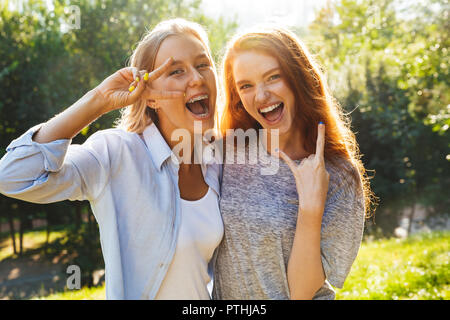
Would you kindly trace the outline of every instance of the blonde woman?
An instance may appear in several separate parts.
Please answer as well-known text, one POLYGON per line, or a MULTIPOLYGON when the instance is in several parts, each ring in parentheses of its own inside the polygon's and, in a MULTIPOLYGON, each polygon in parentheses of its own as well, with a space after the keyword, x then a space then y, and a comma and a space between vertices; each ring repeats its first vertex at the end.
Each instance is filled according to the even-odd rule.
POLYGON ((207 286, 211 279, 208 265, 224 233, 218 205, 220 167, 216 165, 196 164, 192 161, 184 161, 171 151, 178 142, 171 139, 173 133, 180 129, 193 136, 195 121, 199 121, 204 131, 213 127, 216 113, 216 73, 205 32, 198 24, 179 19, 161 22, 140 41, 131 58, 131 65, 117 71, 67 109, 45 123, 33 127, 9 145, 6 154, 0 161, 0 192, 8 196, 36 203, 46 203, 64 200, 89 200, 100 229, 100 236, 106 271, 106 299, 210 299, 207 286), (71 140, 80 130, 105 113, 125 107, 118 127, 97 132, 82 145, 71 145, 71 140))

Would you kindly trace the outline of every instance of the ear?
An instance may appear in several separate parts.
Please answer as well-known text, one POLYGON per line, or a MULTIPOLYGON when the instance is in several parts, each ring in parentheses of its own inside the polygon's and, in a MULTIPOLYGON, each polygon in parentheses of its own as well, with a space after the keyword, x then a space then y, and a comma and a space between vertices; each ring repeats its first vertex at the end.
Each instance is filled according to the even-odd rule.
POLYGON ((154 100, 147 100, 146 103, 146 105, 156 111, 159 107, 157 102, 154 100))

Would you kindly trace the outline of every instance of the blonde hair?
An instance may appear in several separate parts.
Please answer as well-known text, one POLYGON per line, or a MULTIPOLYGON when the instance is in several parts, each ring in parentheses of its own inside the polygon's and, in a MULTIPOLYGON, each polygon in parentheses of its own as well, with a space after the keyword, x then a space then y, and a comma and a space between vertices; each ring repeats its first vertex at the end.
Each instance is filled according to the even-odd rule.
MULTIPOLYGON (((210 51, 208 37, 206 32, 202 26, 194 22, 189 21, 179 18, 162 21, 154 27, 153 30, 146 32, 131 55, 129 66, 135 67, 139 70, 146 70, 150 72, 154 70, 156 57, 160 47, 163 41, 170 36, 188 34, 192 35, 202 42, 207 52, 209 58, 214 67, 214 62, 210 51)), ((121 109, 121 116, 116 122, 116 127, 132 132, 142 133, 147 126, 153 122, 158 126, 158 120, 157 113, 151 108, 146 106, 146 101, 140 99, 133 104, 121 109)))

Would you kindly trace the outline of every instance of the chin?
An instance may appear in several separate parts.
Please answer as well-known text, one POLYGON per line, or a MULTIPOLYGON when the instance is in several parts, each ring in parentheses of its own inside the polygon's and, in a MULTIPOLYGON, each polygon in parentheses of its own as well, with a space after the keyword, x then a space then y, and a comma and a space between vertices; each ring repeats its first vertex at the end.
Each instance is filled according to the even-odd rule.
POLYGON ((282 123, 272 126, 267 126, 265 127, 263 126, 264 129, 269 130, 277 130, 279 131, 279 135, 282 135, 287 133, 291 131, 293 126, 282 123))

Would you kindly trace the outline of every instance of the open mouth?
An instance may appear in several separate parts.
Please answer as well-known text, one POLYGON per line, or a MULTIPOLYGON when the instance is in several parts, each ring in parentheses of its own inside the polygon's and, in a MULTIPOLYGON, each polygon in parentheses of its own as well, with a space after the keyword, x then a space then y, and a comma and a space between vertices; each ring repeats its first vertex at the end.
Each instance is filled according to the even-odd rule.
POLYGON ((199 95, 190 99, 186 104, 186 108, 197 118, 204 118, 208 117, 210 113, 209 110, 209 98, 207 94, 203 94, 205 95, 199 95))
POLYGON ((258 111, 264 118, 270 122, 271 122, 275 121, 279 119, 282 113, 284 107, 284 103, 280 102, 258 110, 258 111))

